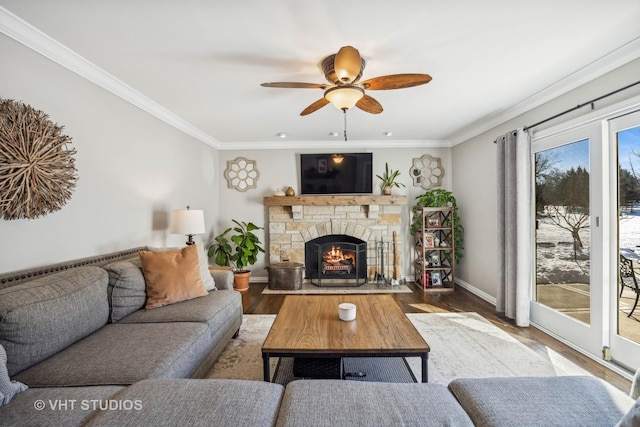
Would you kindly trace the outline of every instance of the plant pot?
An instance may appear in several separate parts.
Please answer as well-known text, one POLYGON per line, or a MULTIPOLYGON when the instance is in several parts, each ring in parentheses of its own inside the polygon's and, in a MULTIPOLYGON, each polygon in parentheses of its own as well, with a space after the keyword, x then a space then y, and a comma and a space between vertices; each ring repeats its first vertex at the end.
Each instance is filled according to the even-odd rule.
POLYGON ((382 189, 382 194, 385 195, 391 195, 392 187, 390 186, 384 186, 382 189))
POLYGON ((240 270, 234 272, 234 289, 238 291, 245 291, 249 289, 249 282, 251 274, 250 270, 240 270))

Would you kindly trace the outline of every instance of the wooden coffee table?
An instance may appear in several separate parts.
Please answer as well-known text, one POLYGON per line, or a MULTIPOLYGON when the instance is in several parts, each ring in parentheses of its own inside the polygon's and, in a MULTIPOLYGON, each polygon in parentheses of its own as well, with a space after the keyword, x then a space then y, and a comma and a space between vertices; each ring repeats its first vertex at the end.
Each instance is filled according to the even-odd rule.
POLYGON ((346 357, 420 357, 422 368, 422 383, 428 382, 428 359, 430 347, 403 312, 392 296, 387 294, 378 295, 290 295, 286 297, 262 347, 264 381, 271 381, 269 359, 273 357, 323 357, 327 358, 346 357), (357 308, 355 321, 340 321, 338 314, 338 305, 343 302, 354 303, 357 308))

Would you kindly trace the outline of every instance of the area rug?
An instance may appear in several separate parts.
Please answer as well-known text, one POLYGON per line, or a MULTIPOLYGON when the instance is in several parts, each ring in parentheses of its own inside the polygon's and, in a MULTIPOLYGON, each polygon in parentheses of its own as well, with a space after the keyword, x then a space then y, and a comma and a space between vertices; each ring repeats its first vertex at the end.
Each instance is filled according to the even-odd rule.
MULTIPOLYGON (((476 313, 408 313, 408 317, 430 346, 431 350, 429 360, 429 383, 447 384, 453 379, 463 377, 470 378, 493 377, 581 375, 591 375, 550 348, 543 357, 476 313)), ((239 336, 227 346, 207 375, 208 378, 222 378, 263 380, 261 347, 276 315, 245 315, 239 336)), ((420 358, 406 358, 416 379, 421 377, 420 358)), ((275 371, 278 358, 271 358, 271 373, 275 371)))
POLYGON ((381 285, 379 286, 374 283, 367 283, 357 287, 339 287, 333 286, 319 287, 309 283, 303 283, 300 290, 283 290, 269 289, 267 285, 261 293, 265 295, 270 294, 346 294, 372 294, 395 293, 412 293, 412 290, 406 285, 391 285, 387 286, 381 285))

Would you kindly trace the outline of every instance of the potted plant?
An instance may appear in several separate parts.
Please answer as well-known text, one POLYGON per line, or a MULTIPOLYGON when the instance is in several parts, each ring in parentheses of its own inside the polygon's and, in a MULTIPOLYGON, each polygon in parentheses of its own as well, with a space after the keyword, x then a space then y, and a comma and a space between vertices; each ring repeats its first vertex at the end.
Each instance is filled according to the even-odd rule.
POLYGON ((446 206, 453 207, 455 252, 455 259, 457 263, 463 256, 464 244, 464 229, 461 223, 458 211, 457 202, 452 192, 442 189, 433 189, 427 191, 423 194, 416 197, 417 203, 412 208, 412 221, 410 231, 412 235, 419 231, 421 227, 421 216, 417 214, 418 207, 444 207, 446 206))
POLYGON ((375 175, 382 181, 381 185, 382 193, 385 195, 390 195, 392 187, 405 187, 405 184, 395 181, 400 174, 399 170, 393 170, 389 168, 388 163, 385 163, 385 171, 383 175, 375 175))
POLYGON ((262 243, 257 235, 252 232, 263 228, 249 222, 231 220, 237 225, 226 230, 214 238, 215 242, 208 247, 208 257, 214 257, 216 265, 223 266, 232 266, 234 274, 234 287, 238 290, 243 291, 248 289, 249 285, 250 271, 245 268, 256 263, 258 254, 266 251, 260 246, 262 243), (230 236, 227 235, 233 231, 230 236))

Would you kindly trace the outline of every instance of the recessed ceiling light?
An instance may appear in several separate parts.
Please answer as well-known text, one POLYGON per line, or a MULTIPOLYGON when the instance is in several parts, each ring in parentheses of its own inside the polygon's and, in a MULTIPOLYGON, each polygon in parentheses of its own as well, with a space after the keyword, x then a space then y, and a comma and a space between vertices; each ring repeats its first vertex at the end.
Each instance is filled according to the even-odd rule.
POLYGON ((340 134, 337 132, 330 132, 329 135, 333 137, 336 137, 340 134))
POLYGON ((283 132, 277 134, 277 136, 281 138, 286 138, 287 136, 287 134, 285 133, 281 133, 283 132))
POLYGON ((384 131, 384 135, 388 137, 393 135, 393 132, 389 131, 385 132, 384 131))

